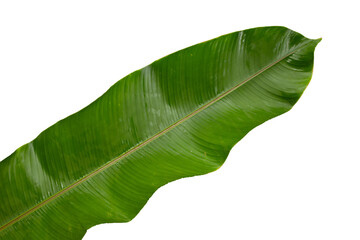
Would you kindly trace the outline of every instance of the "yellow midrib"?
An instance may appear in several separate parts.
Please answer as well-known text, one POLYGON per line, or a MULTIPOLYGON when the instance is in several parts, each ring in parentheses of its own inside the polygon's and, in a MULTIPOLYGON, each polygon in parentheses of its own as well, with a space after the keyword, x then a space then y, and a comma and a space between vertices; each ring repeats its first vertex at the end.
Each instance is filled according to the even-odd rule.
POLYGON ((311 42, 310 38, 306 43, 304 43, 289 53, 270 64, 265 67, 242 82, 238 84, 230 89, 222 93, 215 98, 194 111, 185 117, 176 122, 163 130, 154 135, 141 143, 130 149, 118 157, 110 161, 104 165, 70 185, 46 199, 40 203, 16 217, 0 227, 0 231, 1 231, 24 218, 33 212, 65 193, 87 180, 108 168, 115 164, 120 160, 124 158, 146 145, 182 123, 220 100, 243 85, 249 81, 253 79, 268 69, 275 65, 311 42))

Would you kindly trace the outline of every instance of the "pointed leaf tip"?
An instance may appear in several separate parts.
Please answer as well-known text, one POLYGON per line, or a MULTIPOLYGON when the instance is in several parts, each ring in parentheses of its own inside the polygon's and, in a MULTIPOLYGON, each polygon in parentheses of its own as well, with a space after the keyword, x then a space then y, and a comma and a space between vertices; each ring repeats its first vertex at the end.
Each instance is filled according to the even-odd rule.
POLYGON ((316 45, 323 40, 321 39, 323 38, 319 38, 314 40, 312 41, 314 41, 316 45))

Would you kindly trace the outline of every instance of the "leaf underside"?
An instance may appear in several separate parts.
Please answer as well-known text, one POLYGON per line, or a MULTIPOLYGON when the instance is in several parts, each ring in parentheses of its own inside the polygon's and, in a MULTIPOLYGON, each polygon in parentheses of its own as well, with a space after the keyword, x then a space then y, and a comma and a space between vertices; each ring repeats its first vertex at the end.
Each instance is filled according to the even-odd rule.
POLYGON ((128 75, 116 83, 103 95, 84 109, 58 122, 44 131, 33 141, 21 147, 0 163, 0 239, 81 239, 89 227, 106 222, 127 222, 134 218, 154 192, 164 184, 181 178, 204 174, 214 171, 222 165, 232 147, 253 128, 264 122, 289 110, 297 101, 310 81, 313 68, 313 55, 315 47, 320 40, 312 40, 284 27, 263 27, 236 32, 178 51, 128 75))

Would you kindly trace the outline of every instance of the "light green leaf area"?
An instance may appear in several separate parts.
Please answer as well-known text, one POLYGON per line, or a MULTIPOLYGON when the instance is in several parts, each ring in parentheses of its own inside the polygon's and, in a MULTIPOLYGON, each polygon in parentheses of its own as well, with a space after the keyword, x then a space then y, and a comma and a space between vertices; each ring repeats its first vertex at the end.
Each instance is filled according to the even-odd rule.
POLYGON ((217 170, 224 162, 231 148, 252 129, 262 123, 289 110, 297 101, 310 81, 313 68, 313 55, 315 47, 320 40, 312 40, 284 27, 261 27, 233 33, 178 51, 128 75, 116 83, 103 95, 84 109, 58 122, 44 131, 33 141, 21 147, 0 163, 0 239, 81 239, 88 228, 101 223, 112 222, 127 222, 134 218, 152 195, 162 185, 181 178, 204 174, 217 170))

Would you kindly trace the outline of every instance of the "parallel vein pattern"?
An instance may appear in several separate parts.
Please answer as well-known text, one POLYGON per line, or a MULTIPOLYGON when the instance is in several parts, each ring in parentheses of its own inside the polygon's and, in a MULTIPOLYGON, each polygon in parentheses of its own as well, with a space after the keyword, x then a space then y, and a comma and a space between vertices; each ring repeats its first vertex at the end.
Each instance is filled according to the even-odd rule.
POLYGON ((179 51, 127 76, 112 87, 105 94, 83 110, 59 122, 42 133, 32 142, 20 148, 0 164, 0 200, 6 203, 0 209, 0 237, 19 239, 80 239, 89 227, 104 222, 126 222, 134 217, 157 188, 171 181, 184 177, 208 173, 220 167, 232 146, 250 130, 261 123, 290 109, 300 96, 311 78, 314 48, 319 41, 306 39, 301 35, 283 27, 270 27, 247 30, 231 34, 179 51), (5 187, 10 183, 14 188, 5 187))

